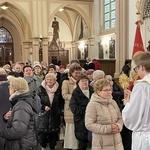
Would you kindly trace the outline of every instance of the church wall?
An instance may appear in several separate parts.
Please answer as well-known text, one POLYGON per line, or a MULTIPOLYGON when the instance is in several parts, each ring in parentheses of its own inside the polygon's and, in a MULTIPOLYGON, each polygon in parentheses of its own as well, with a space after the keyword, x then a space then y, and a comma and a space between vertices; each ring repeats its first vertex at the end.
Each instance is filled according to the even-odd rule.
POLYGON ((136 5, 135 7, 136 1, 137 0, 131 0, 133 1, 129 0, 129 15, 130 13, 128 25, 129 25, 129 39, 128 37, 129 41, 129 45, 128 48, 129 54, 127 58, 130 59, 132 58, 132 54, 134 41, 136 28, 135 22, 137 21, 136 10, 136 5))

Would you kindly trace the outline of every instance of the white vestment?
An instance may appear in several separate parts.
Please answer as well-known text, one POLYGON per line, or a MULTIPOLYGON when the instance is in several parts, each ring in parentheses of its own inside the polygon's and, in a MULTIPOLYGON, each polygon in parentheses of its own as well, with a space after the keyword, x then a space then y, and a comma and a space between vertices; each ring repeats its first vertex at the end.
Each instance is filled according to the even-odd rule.
POLYGON ((142 79, 138 81, 137 82, 134 87, 131 94, 130 98, 130 102, 128 102, 122 112, 122 115, 125 126, 129 129, 133 131, 132 136, 132 150, 150 150, 150 74, 148 74, 142 79))

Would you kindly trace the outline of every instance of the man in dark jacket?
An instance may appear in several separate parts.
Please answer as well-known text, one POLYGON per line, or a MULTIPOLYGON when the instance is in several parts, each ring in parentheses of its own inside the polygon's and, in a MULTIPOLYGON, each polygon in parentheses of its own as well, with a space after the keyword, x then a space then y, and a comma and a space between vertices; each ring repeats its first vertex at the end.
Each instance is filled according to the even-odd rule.
POLYGON ((86 70, 91 69, 95 70, 95 66, 89 57, 86 58, 87 63, 84 64, 84 69, 86 70))
MULTIPOLYGON (((3 118, 3 116, 11 107, 11 103, 9 101, 9 92, 8 85, 9 85, 7 81, 6 75, 4 74, 0 74, 0 132, 6 127, 6 123, 3 118)), ((4 139, 0 137, 0 149, 3 150, 4 150, 4 141, 5 141, 4 139)))

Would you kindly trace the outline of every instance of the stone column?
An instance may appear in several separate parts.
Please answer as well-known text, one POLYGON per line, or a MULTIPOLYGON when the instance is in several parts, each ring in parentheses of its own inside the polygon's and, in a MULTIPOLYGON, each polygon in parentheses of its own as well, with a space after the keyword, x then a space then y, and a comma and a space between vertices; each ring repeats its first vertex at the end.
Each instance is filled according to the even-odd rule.
POLYGON ((101 11, 100 6, 100 2, 102 1, 98 0, 94 0, 94 6, 93 10, 94 14, 93 13, 94 23, 93 27, 94 31, 94 45, 93 49, 90 49, 94 52, 93 56, 91 55, 90 54, 91 58, 97 58, 98 60, 99 56, 99 49, 98 44, 99 40, 100 28, 100 9, 101 11))
POLYGON ((121 69, 128 55, 128 43, 129 45, 128 40, 128 33, 129 29, 128 24, 128 15, 129 9, 128 5, 129 1, 128 0, 124 1, 116 0, 116 26, 115 30, 116 34, 116 62, 115 73, 114 77, 117 78, 119 75, 121 71, 121 69))
POLYGON ((39 37, 35 37, 37 38, 33 38, 33 63, 35 61, 39 61, 39 45, 40 47, 39 42, 39 37))
MULTIPOLYGON (((32 51, 32 42, 23 42, 22 49, 22 58, 24 63, 25 63, 29 60, 32 61, 32 54, 33 56, 32 51)), ((31 63, 32 63, 32 62, 31 61, 31 63)))
MULTIPOLYGON (((90 38, 88 44, 88 54, 91 59, 92 59, 96 58, 95 53, 96 55, 95 50, 95 46, 94 48, 95 44, 95 39, 94 38, 90 38)), ((98 57, 98 54, 97 55, 98 57)))
POLYGON ((48 62, 46 63, 50 62, 48 60, 48 38, 43 38, 42 45, 43 57, 43 61, 48 62))
POLYGON ((74 42, 70 43, 72 44, 72 50, 70 52, 70 60, 77 59, 77 55, 76 57, 77 54, 76 53, 77 48, 77 44, 74 42))

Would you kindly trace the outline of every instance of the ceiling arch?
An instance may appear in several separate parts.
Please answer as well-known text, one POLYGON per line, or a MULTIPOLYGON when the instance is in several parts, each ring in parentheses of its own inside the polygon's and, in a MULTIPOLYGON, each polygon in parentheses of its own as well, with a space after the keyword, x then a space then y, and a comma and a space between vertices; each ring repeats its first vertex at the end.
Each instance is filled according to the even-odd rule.
POLYGON ((89 21, 90 20, 84 11, 79 7, 74 4, 73 5, 69 4, 69 5, 64 4, 60 6, 56 9, 55 10, 50 17, 50 21, 53 20, 53 17, 56 16, 60 18, 66 23, 70 30, 72 37, 73 41, 75 36, 74 35, 75 31, 74 31, 76 28, 76 22, 79 17, 82 17, 85 21, 90 31, 91 31, 91 25, 89 21), (62 8, 65 10, 60 12, 59 9, 62 8))
POLYGON ((8 9, 4 10, 1 7, 0 10, 0 22, 3 21, 3 23, 6 19, 10 21, 11 24, 15 25, 17 29, 20 29, 19 33, 22 35, 22 40, 25 41, 29 41, 32 36, 31 34, 32 34, 30 26, 27 19, 21 10, 12 4, 7 2, 3 3, 1 3, 0 6, 4 5, 3 4, 7 5, 8 9))

